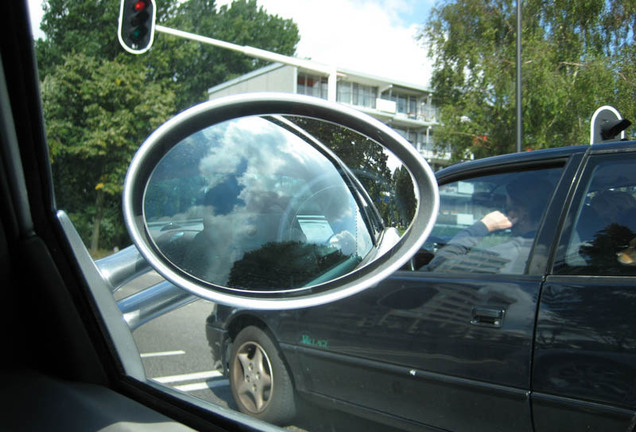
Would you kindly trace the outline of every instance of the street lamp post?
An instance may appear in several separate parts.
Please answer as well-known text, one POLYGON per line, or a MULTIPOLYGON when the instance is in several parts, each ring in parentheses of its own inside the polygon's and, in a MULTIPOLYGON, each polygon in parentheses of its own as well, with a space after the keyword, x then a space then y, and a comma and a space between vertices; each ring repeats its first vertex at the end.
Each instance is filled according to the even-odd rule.
POLYGON ((517 0, 516 3, 516 142, 517 152, 521 152, 522 148, 523 136, 522 97, 522 63, 521 59, 522 49, 521 43, 522 29, 522 0, 517 0))

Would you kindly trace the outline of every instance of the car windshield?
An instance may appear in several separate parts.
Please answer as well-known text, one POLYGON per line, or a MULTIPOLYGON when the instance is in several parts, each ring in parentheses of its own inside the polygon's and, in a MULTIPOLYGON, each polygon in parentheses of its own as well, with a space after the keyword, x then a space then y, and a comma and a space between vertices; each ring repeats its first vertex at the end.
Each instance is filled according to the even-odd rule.
MULTIPOLYGON (((27 0, 29 4, 56 205, 68 215, 102 274, 123 266, 131 272, 111 288, 135 342, 147 381, 156 389, 218 414, 260 429, 278 425, 292 431, 392 430, 555 430, 566 425, 556 412, 590 417, 589 428, 605 429, 592 412, 633 414, 636 405, 633 327, 616 337, 599 334, 596 345, 560 334, 569 301, 576 304, 581 281, 562 288, 550 278, 559 237, 567 239, 561 265, 583 274, 589 267, 580 253, 582 239, 569 234, 568 206, 586 210, 573 190, 578 180, 569 155, 533 157, 537 150, 590 143, 591 116, 600 105, 612 106, 623 118, 636 120, 636 7, 633 0, 512 1, 452 0, 134 0, 27 0), (127 170, 140 145, 163 123, 195 105, 243 93, 296 93, 352 108, 390 127, 439 174, 442 205, 431 237, 404 267, 364 292, 326 305, 281 311, 235 307, 194 297, 167 282, 134 248, 122 214, 122 193, 127 170), (514 153, 526 155, 481 165, 470 161, 514 153), (598 340, 611 340, 619 347, 608 354, 598 340), (521 178, 513 197, 508 184, 521 178), (533 222, 516 235, 531 213, 533 222), (545 398, 532 401, 533 391, 545 398), (522 255, 519 265, 507 264, 522 255)), ((419 197, 412 174, 396 156, 372 140, 337 124, 299 115, 241 116, 212 125, 184 138, 159 162, 144 192, 143 216, 152 247, 191 282, 259 292, 315 286, 349 276, 378 256, 387 238, 397 241, 417 222, 419 197)), ((605 189, 636 195, 632 182, 598 185, 591 180, 588 201, 605 189)), ((621 238, 618 253, 633 252, 636 243, 621 238)), ((611 316, 590 306, 582 316, 611 316)), ((629 305, 634 293, 612 291, 629 305)), ((610 138, 634 139, 633 128, 610 138)))

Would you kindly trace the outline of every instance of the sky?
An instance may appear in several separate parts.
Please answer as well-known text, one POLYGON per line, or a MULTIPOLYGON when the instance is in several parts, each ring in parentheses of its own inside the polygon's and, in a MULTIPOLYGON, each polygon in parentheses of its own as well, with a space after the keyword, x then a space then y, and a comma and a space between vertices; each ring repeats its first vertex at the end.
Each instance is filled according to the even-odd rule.
POLYGON ((434 0, 269 0, 259 0, 259 4, 272 14, 276 14, 284 18, 292 18, 298 25, 301 38, 297 48, 297 56, 332 65, 428 87, 431 71, 431 61, 427 56, 427 50, 416 41, 415 37, 420 27, 427 19, 434 0))
MULTIPOLYGON (((293 19, 299 27, 301 39, 297 47, 297 57, 309 59, 326 64, 421 86, 429 86, 431 71, 431 61, 428 57, 426 48, 414 38, 427 18, 435 0, 258 0, 259 4, 269 13, 293 19)), ((39 23, 42 13, 40 4, 42 0, 29 0, 33 23, 39 23)), ((39 24, 33 24, 35 38, 42 36, 38 29, 39 24)), ((228 2, 224 0, 217 0, 218 6, 228 2)))

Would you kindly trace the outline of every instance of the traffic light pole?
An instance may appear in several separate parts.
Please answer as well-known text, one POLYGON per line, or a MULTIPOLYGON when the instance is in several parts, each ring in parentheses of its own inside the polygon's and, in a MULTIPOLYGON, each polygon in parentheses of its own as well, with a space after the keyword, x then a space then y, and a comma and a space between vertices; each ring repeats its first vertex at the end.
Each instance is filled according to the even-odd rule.
POLYGON ((156 25, 156 31, 163 33, 222 48, 238 52, 251 57, 269 61, 307 69, 328 75, 328 100, 332 101, 336 101, 336 91, 337 71, 335 67, 317 64, 311 61, 295 58, 248 46, 244 46, 183 31, 169 28, 161 25, 156 25))

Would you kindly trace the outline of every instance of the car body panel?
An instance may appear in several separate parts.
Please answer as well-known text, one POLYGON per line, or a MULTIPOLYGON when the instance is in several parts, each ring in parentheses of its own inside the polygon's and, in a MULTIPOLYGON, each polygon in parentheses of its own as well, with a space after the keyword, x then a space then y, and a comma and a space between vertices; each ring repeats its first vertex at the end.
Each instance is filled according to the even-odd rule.
MULTIPOLYGON (((536 431, 556 431, 566 417, 570 419, 570 427, 578 429, 587 428, 593 430, 632 430, 634 424, 634 409, 636 405, 636 288, 633 269, 628 267, 619 275, 602 275, 576 274, 579 270, 567 268, 564 249, 575 232, 579 207, 584 211, 586 190, 597 168, 603 164, 613 168, 615 163, 627 164, 636 159, 636 148, 630 142, 590 147, 588 159, 581 166, 579 174, 574 181, 570 210, 563 218, 563 230, 559 242, 559 247, 555 247, 554 267, 547 278, 542 292, 537 321, 533 367, 533 410, 537 419, 536 431)), ((608 170, 629 183, 630 178, 622 177, 618 168, 608 170)), ((625 164, 627 170, 634 169, 625 164)))

